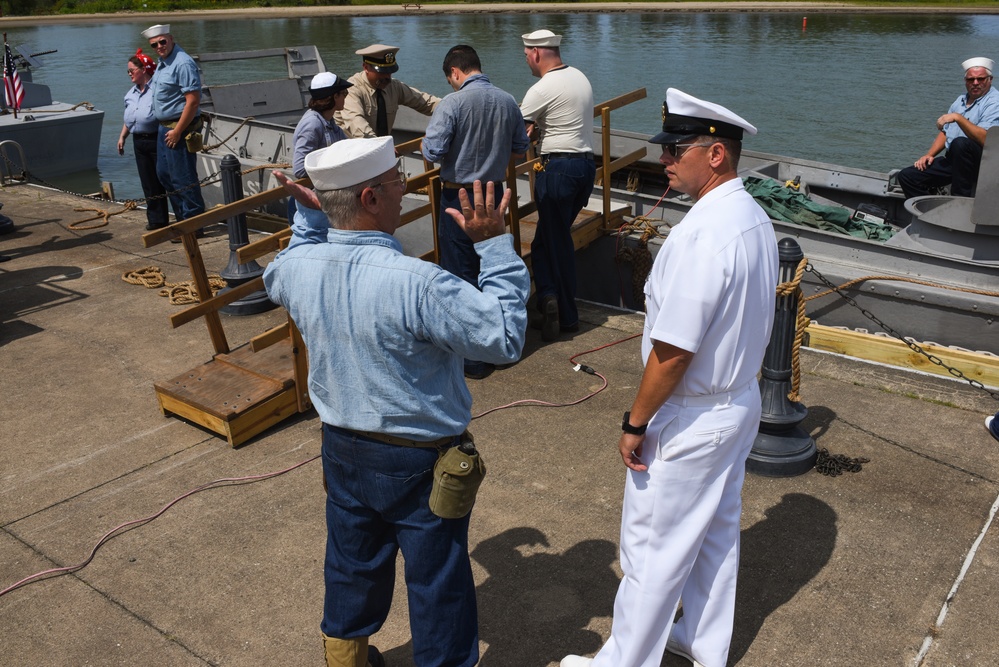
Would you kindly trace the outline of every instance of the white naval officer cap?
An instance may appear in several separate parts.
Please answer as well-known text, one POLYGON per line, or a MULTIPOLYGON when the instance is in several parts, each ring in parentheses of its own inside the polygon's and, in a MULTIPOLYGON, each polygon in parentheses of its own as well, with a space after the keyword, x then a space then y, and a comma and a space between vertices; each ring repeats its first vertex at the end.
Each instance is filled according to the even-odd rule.
POLYGON ((694 136, 712 136, 741 140, 745 132, 754 136, 757 132, 756 127, 728 109, 717 104, 702 100, 677 89, 668 88, 662 108, 662 132, 652 138, 649 143, 660 144, 672 144, 694 136))
POLYGON ((163 35, 170 34, 170 24, 165 24, 159 25, 159 24, 150 27, 141 33, 141 34, 146 40, 163 35))
POLYGON ((523 43, 525 47, 559 47, 561 42, 562 36, 558 35, 547 29, 540 29, 527 34, 522 35, 523 43))
POLYGON ((986 69, 991 76, 994 66, 994 61, 991 59, 983 57, 975 57, 965 60, 962 64, 962 70, 966 72, 968 70, 975 67, 981 67, 986 69))
POLYGON ((395 167, 398 163, 392 137, 387 137, 349 139, 338 141, 328 147, 314 151, 306 156, 304 166, 316 190, 335 190, 354 186, 374 178, 395 167))

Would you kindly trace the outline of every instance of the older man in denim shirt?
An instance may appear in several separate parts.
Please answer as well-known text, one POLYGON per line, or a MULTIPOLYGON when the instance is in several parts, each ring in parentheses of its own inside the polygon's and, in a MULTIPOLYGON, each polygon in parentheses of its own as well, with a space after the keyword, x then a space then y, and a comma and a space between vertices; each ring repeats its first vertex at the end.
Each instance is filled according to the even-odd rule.
MULTIPOLYGON (((442 192, 440 205, 439 232, 442 267, 476 286, 479 273, 479 259, 469 238, 446 212, 447 208, 458 208, 458 191, 477 180, 495 182, 498 188, 506 174, 511 155, 520 156, 527 152, 529 143, 520 109, 512 96, 494 85, 482 71, 480 59, 472 46, 456 45, 449 50, 443 61, 443 72, 455 92, 445 97, 435 109, 422 144, 424 158, 441 165, 442 192)), ((491 367, 479 359, 465 359, 465 377, 480 378, 491 372, 491 367)))
MULTIPOLYGON (((325 565, 326 595, 322 627, 328 665, 340 667, 381 664, 380 655, 368 646, 368 637, 382 626, 391 605, 397 552, 401 549, 405 559, 414 659, 416 667, 472 667, 479 660, 474 582, 467 549, 469 517, 443 520, 428 509, 433 469, 440 449, 455 446, 471 420, 471 398, 462 376, 463 356, 504 364, 520 359, 525 337, 530 278, 505 229, 502 216, 510 202, 508 190, 497 208, 490 185, 484 197, 476 182, 474 208, 464 193, 453 216, 472 242, 481 262, 480 290, 435 265, 406 255, 392 235, 399 223, 405 179, 398 171, 391 137, 345 140, 307 156, 305 166, 329 223, 301 215, 294 245, 279 254, 264 273, 268 296, 286 308, 301 331, 309 353, 309 391, 323 424, 323 462, 328 491, 326 507, 328 535, 325 565)), ((275 174, 302 202, 304 192, 275 174)))

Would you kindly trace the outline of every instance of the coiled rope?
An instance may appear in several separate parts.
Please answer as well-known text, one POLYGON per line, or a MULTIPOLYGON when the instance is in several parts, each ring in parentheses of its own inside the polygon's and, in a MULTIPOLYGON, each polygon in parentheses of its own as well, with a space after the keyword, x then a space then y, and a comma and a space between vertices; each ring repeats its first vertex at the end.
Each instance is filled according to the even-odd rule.
MULTIPOLYGON (((167 283, 165 275, 159 267, 151 266, 122 273, 122 280, 130 284, 140 285, 149 289, 163 288, 157 293, 161 296, 167 297, 171 305, 187 305, 201 302, 193 280, 184 281, 177 283, 167 283)), ((220 275, 214 273, 208 275, 209 285, 213 296, 228 285, 220 275)))

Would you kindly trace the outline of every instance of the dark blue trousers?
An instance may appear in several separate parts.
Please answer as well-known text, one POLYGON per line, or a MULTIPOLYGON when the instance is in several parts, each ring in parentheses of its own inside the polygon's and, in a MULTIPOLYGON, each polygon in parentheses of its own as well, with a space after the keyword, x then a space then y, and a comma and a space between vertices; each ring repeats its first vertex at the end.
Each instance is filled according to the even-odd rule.
POLYGON ((162 125, 158 129, 157 152, 157 176, 164 187, 170 194, 169 199, 177 221, 188 219, 205 212, 205 205, 200 186, 196 185, 199 181, 196 165, 196 155, 187 150, 185 142, 181 141, 175 148, 166 147, 165 136, 168 129, 162 125))
POLYGON ((575 301, 577 287, 575 253, 571 232, 573 222, 586 203, 593 189, 596 167, 591 155, 577 157, 550 159, 543 170, 536 175, 534 194, 538 209, 539 220, 532 246, 531 260, 539 305, 544 296, 554 295, 558 302, 560 325, 564 327, 578 324, 578 312, 575 301))
POLYGON ((960 137, 953 140, 944 155, 937 156, 924 172, 913 166, 902 169, 897 177, 907 199, 912 197, 928 195, 931 189, 951 185, 952 196, 974 197, 983 151, 983 147, 973 140, 966 137, 960 137))
POLYGON ((428 505, 432 481, 432 471, 439 455, 436 449, 390 445, 323 424, 322 462, 328 489, 326 507, 328 533, 325 564, 325 604, 321 631, 328 636, 346 639, 371 636, 382 627, 391 606, 398 551, 403 553, 415 667, 473 667, 479 660, 475 586, 468 553, 469 515, 461 519, 442 519, 431 512, 428 505))
POLYGON ((169 216, 167 198, 162 196, 166 192, 157 175, 157 138, 151 134, 142 136, 132 133, 133 150, 140 182, 144 196, 147 200, 147 224, 150 229, 166 226, 169 222, 169 216))

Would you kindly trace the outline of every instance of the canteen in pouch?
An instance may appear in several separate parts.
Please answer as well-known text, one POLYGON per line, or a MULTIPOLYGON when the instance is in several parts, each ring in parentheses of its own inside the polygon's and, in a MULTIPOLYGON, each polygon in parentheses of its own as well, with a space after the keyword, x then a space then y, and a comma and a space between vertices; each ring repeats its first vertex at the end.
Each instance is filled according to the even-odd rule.
POLYGON ((457 519, 466 516, 473 507, 478 489, 486 473, 485 464, 475 447, 471 434, 466 431, 461 437, 461 444, 442 451, 434 467, 432 487, 429 500, 430 509, 437 516, 447 519, 457 519))

